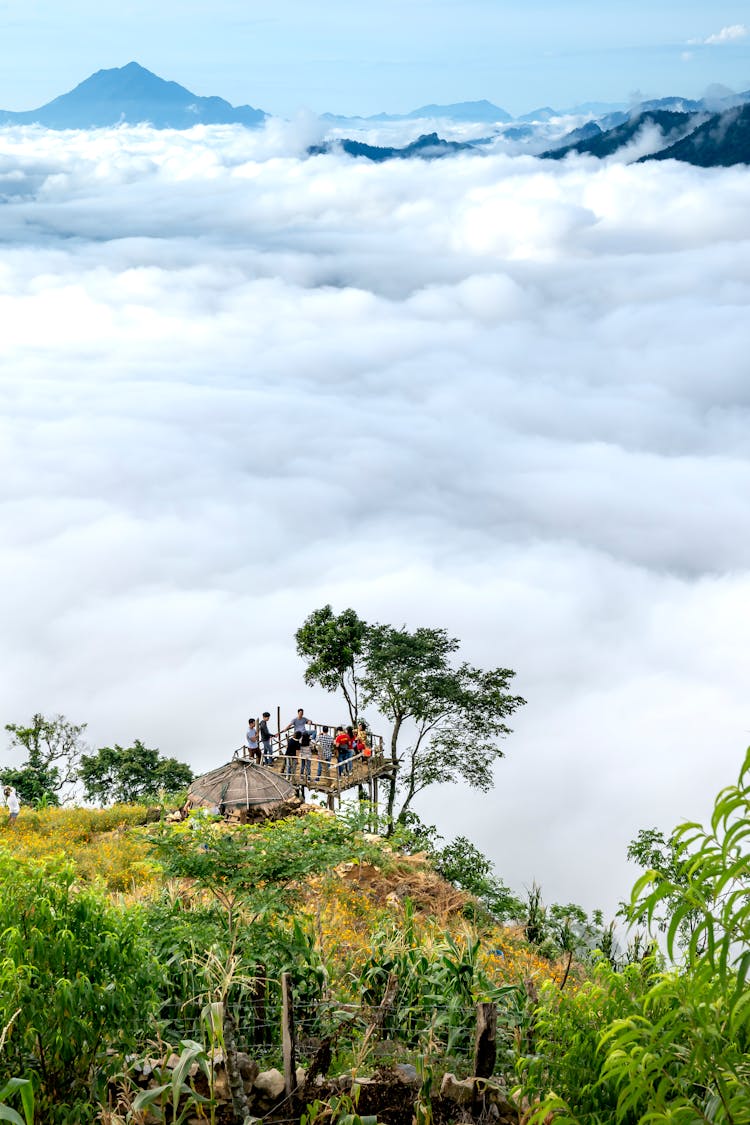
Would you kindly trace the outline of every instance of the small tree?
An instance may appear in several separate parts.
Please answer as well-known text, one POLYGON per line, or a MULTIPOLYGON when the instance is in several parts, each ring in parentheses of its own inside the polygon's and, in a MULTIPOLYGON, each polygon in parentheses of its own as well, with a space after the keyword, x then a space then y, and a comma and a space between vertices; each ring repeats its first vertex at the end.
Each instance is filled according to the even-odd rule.
POLYGON ((341 690, 347 705, 352 724, 357 724, 358 718, 361 662, 368 626, 352 609, 346 609, 336 617, 330 604, 310 614, 295 635, 298 654, 307 662, 304 678, 308 686, 318 685, 330 692, 341 690))
POLYGON ((493 862, 486 856, 465 836, 459 836, 437 852, 435 858, 436 869, 446 880, 477 897, 493 916, 500 920, 518 919, 523 916, 524 906, 501 879, 495 875, 493 862))
POLYGON ((351 608, 336 616, 329 604, 311 614, 295 635, 298 653, 306 661, 305 682, 343 693, 353 723, 357 720, 360 705, 373 704, 392 724, 390 754, 394 768, 390 782, 387 811, 391 831, 396 818, 402 824, 415 796, 434 783, 461 780, 485 792, 493 787, 495 761, 503 756, 497 741, 511 732, 503 720, 526 701, 507 690, 515 672, 502 668, 483 670, 466 663, 453 663, 460 643, 443 629, 420 627, 411 632, 404 627, 365 623, 351 608), (414 736, 410 745, 402 751, 399 740, 406 728, 414 736), (395 817, 396 792, 401 793, 400 809, 395 817))
POLYGON ((3 782, 15 786, 23 801, 29 803, 45 802, 56 806, 68 797, 77 779, 79 759, 85 745, 82 736, 87 724, 75 725, 61 715, 48 719, 36 712, 28 725, 8 723, 4 728, 12 735, 10 749, 26 751, 26 759, 19 768, 3 770, 3 782))
POLYGON ((78 775, 83 784, 86 798, 104 804, 111 802, 127 803, 131 804, 155 799, 160 792, 176 793, 188 786, 193 779, 193 772, 189 765, 180 762, 176 759, 161 757, 158 749, 148 748, 137 738, 132 746, 124 748, 118 745, 100 748, 92 755, 82 755, 78 775))
POLYGON ((403 794, 397 819, 401 821, 416 795, 432 784, 461 780, 485 792, 492 789, 495 763, 504 755, 497 741, 511 732, 504 720, 526 701, 507 690, 515 672, 502 668, 485 671, 463 662, 455 666, 451 660, 460 643, 441 628, 419 628, 414 631, 380 624, 368 628, 362 685, 365 702, 372 702, 392 723, 391 756, 394 767, 387 810, 392 823, 397 789, 403 794), (402 751, 398 741, 406 723, 416 728, 410 745, 402 751))
MULTIPOLYGON (((667 838, 660 829, 641 829, 637 836, 628 846, 627 857, 645 870, 655 871, 665 880, 674 885, 676 889, 671 896, 664 899, 652 921, 663 933, 667 929, 672 912, 681 903, 684 893, 690 882, 696 878, 692 857, 678 832, 674 832, 667 838)), ((682 944, 688 945, 694 929, 700 922, 700 911, 694 910, 685 913, 680 922, 679 937, 682 944)), ((644 908, 639 916, 633 914, 625 904, 621 904, 621 912, 627 915, 632 923, 644 926, 647 920, 647 912, 644 908)))

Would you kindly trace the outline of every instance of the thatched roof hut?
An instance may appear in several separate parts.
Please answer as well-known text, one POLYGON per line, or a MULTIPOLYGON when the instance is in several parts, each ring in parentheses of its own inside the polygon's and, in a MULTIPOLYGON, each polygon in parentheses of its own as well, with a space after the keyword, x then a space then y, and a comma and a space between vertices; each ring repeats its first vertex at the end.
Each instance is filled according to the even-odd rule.
POLYGON ((236 758, 226 765, 198 777, 189 787, 188 796, 193 807, 217 807, 223 812, 243 812, 252 819, 281 815, 299 802, 293 784, 271 769, 242 758, 236 758))

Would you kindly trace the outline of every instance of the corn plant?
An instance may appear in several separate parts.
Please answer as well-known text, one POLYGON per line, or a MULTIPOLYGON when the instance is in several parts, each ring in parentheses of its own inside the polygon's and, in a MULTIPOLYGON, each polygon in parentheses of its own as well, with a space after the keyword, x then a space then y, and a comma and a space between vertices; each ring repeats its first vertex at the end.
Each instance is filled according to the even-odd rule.
POLYGON ((182 1049, 177 1065, 171 1070, 166 1067, 157 1068, 155 1072, 156 1084, 140 1092, 134 1099, 128 1119, 136 1123, 145 1120, 147 1111, 149 1117, 158 1121, 169 1121, 174 1125, 180 1125, 198 1109, 202 1113, 202 1107, 211 1104, 211 1100, 199 1094, 190 1081, 190 1071, 196 1063, 211 1086, 212 1067, 201 1044, 187 1040, 180 1043, 182 1049))
POLYGON ((300 1125, 378 1125, 377 1115, 360 1115, 357 1110, 361 1088, 355 1084, 352 1088, 351 1094, 344 1093, 332 1096, 328 1101, 320 1099, 308 1104, 305 1110, 300 1116, 300 1125))
POLYGON ((480 998, 499 999, 516 988, 498 988, 489 981, 480 964, 480 942, 468 928, 462 941, 447 933, 439 942, 426 943, 418 932, 414 907, 407 900, 402 921, 373 936, 372 952, 362 972, 361 980, 364 1000, 370 1005, 381 1004, 389 978, 396 975, 398 989, 385 1025, 385 1031, 412 1047, 423 1046, 431 1036, 440 1043, 446 1054, 468 1056, 472 1048, 475 1023, 475 1005, 480 998))
POLYGON ((8 1122, 12 1125, 34 1125, 34 1117, 35 1101, 32 1083, 27 1079, 11 1078, 0 1090, 0 1121, 8 1122), (12 1108, 5 1103, 4 1099, 17 1092, 20 1096, 24 1115, 23 1118, 12 1108))

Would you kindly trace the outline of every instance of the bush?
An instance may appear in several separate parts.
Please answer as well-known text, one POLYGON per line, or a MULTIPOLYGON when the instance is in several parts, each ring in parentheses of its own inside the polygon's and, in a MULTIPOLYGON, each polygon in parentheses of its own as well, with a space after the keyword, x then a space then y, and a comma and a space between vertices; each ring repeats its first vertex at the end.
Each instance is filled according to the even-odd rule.
POLYGON ((628 910, 630 921, 665 929, 668 956, 677 959, 681 938, 688 941, 682 962, 670 970, 649 974, 640 995, 622 991, 640 970, 634 965, 620 976, 605 967, 596 987, 542 1006, 538 1018, 538 1058, 525 1062, 525 1096, 542 1099, 528 1120, 534 1125, 552 1111, 558 1124, 592 1125, 711 1122, 715 1125, 737 1125, 750 1121, 750 897, 750 749, 745 757, 738 783, 719 792, 709 828, 687 822, 670 837, 680 864, 651 869, 636 883, 628 910))
POLYGON ((26 863, 0 852, 0 931, 3 937, 0 971, 0 1025, 11 1024, 0 1061, 0 1085, 13 1075, 31 1078, 35 1087, 40 1119, 50 1125, 75 1125, 92 1120, 98 1082, 121 1060, 107 1054, 109 1048, 118 1054, 134 1048, 154 1017, 156 985, 161 974, 146 941, 140 912, 131 907, 127 911, 111 906, 100 891, 75 886, 73 866, 60 861, 26 863))
POLYGON ((149 860, 143 834, 125 830, 146 820, 145 807, 114 806, 104 810, 85 808, 50 808, 36 811, 23 807, 14 829, 0 824, 0 837, 6 850, 25 862, 34 859, 42 862, 63 855, 75 864, 77 878, 87 882, 101 881, 113 892, 129 891, 152 881, 156 869, 149 860))
MULTIPOLYGON (((598 1049, 603 1028, 638 1013, 653 966, 649 964, 632 965, 618 974, 603 957, 594 970, 593 978, 577 989, 560 990, 558 985, 548 981, 542 986, 539 1005, 533 1020, 529 1054, 519 1059, 518 1068, 522 1078, 524 1095, 531 1101, 541 1097, 546 1103, 539 1120, 553 1107, 561 1121, 584 1122, 588 1125, 609 1125, 616 1120, 618 1089, 616 1083, 602 1079, 606 1056, 598 1049)), ((632 1122, 638 1119, 631 1114, 625 1120, 632 1122)))

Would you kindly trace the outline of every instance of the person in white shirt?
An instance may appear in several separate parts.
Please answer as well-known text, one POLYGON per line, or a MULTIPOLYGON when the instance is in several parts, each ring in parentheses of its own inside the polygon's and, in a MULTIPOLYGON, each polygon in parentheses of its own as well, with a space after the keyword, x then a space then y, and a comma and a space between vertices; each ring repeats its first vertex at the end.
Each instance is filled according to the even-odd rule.
POLYGON ((14 787, 6 786, 3 791, 5 802, 8 808, 9 817, 9 821, 13 826, 20 810, 20 802, 14 787))
POLYGON ((260 762, 261 753, 259 743, 259 734, 255 719, 251 718, 248 721, 248 729, 246 733, 246 749, 247 755, 258 763, 260 762))

